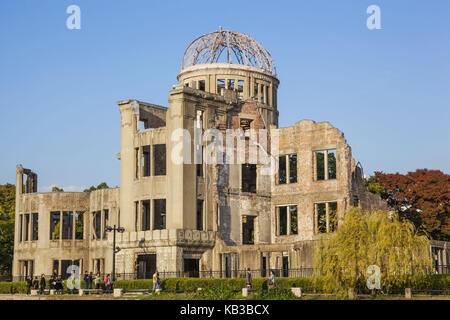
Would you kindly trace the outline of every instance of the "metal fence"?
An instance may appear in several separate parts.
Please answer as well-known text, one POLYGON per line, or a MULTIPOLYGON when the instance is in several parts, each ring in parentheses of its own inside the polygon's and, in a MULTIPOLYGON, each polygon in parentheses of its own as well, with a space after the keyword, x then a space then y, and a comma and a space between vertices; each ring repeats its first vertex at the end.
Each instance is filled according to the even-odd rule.
MULTIPOLYGON (((159 274, 160 278, 190 277, 197 278, 208 278, 212 279, 225 278, 246 278, 247 270, 226 270, 224 271, 200 271, 172 272, 160 271, 159 274)), ((252 278, 269 277, 270 270, 274 272, 275 277, 279 278, 314 277, 314 268, 298 268, 296 269, 270 269, 250 270, 252 278)), ((116 273, 116 280, 127 280, 148 279, 152 279, 154 272, 137 272, 135 273, 116 273)), ((435 267, 431 274, 450 274, 450 265, 440 265, 435 267)), ((0 276, 0 282, 21 281, 25 281, 27 276, 0 276)), ((60 276, 63 280, 67 279, 70 275, 69 274, 60 276)), ((51 275, 46 275, 45 277, 47 281, 51 278, 51 275)), ((84 274, 80 274, 80 280, 82 283, 84 274)), ((101 277, 104 281, 106 274, 102 274, 101 277)), ((41 275, 37 275, 39 281, 41 275)))

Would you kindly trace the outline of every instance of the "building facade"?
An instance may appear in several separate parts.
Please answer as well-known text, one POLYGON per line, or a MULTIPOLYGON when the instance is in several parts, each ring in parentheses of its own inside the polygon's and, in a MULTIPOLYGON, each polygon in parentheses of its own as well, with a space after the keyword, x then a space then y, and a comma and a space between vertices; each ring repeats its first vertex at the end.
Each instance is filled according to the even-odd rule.
MULTIPOLYGON (((169 93, 169 108, 135 100, 119 101, 121 138, 120 161, 120 188, 105 189, 84 193, 69 192, 37 193, 37 174, 18 165, 16 184, 16 225, 13 270, 14 276, 57 272, 63 276, 70 265, 78 265, 82 271, 111 273, 113 252, 112 233, 104 230, 106 226, 121 226, 126 231, 117 234, 116 271, 119 277, 150 277, 156 268, 166 276, 239 276, 240 271, 249 268, 265 276, 270 269, 279 270, 285 276, 298 276, 299 270, 308 270, 313 267, 314 242, 337 229, 345 210, 351 206, 360 206, 364 209, 386 209, 386 203, 377 196, 364 191, 362 166, 352 158, 351 148, 340 131, 327 122, 299 121, 290 127, 279 128, 277 97, 279 82, 273 60, 268 52, 257 41, 240 33, 220 30, 203 36, 191 43, 184 54, 178 82, 169 93), (205 161, 208 157, 215 160, 211 163, 205 161)), ((441 264, 447 264, 448 252, 444 246, 441 264)))

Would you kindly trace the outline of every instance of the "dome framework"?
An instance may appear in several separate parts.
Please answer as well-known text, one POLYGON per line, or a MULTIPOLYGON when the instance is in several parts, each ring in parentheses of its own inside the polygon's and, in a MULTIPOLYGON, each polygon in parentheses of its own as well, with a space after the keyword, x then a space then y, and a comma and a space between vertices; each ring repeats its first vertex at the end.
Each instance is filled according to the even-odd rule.
POLYGON ((233 64, 240 64, 260 68, 276 76, 276 70, 273 59, 266 49, 254 39, 244 34, 237 32, 219 29, 221 30, 206 34, 198 38, 191 43, 186 50, 183 56, 181 70, 182 71, 195 65, 217 63, 221 57, 224 58, 223 54, 226 55, 226 63, 233 64))

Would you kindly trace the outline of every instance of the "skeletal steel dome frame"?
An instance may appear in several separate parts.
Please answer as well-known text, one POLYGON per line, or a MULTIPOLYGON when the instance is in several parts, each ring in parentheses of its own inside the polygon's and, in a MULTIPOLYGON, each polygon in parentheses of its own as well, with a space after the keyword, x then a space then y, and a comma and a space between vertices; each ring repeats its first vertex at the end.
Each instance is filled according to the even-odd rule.
POLYGON ((202 64, 210 64, 219 62, 222 53, 226 54, 226 62, 230 64, 235 63, 260 68, 276 76, 276 70, 273 59, 266 49, 254 39, 244 34, 238 32, 221 30, 214 32, 202 36, 193 41, 188 47, 184 53, 181 68, 182 71, 192 66, 202 64))

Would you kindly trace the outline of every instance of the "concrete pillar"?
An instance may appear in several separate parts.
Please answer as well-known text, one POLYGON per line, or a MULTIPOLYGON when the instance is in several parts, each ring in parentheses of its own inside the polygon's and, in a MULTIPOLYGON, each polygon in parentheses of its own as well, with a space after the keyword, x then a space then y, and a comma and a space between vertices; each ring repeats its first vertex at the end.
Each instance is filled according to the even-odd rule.
POLYGON ((302 290, 301 288, 293 287, 292 286, 291 290, 293 294, 297 297, 301 297, 302 295, 302 290))
POLYGON ((242 288, 242 296, 247 297, 249 296, 249 292, 248 288, 242 288))
POLYGON ((412 297, 412 292, 411 288, 405 288, 405 298, 407 299, 411 299, 412 297))
POLYGON ((124 227, 126 231, 134 231, 134 191, 133 184, 135 177, 135 159, 134 136, 137 131, 137 120, 139 116, 139 105, 137 101, 133 100, 118 102, 121 115, 121 149, 120 156, 121 160, 120 169, 120 199, 121 223, 122 227, 124 227))
POLYGON ((116 297, 121 297, 123 294, 123 289, 118 288, 114 288, 116 289, 113 289, 113 296, 116 297))

